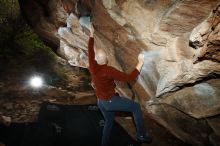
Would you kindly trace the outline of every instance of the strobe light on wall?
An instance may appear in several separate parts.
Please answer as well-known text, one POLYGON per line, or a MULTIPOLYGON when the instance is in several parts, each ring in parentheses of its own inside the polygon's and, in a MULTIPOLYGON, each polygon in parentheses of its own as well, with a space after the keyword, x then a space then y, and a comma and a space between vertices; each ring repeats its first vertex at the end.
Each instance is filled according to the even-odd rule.
POLYGON ((35 76, 31 77, 29 82, 32 87, 34 88, 38 88, 42 87, 44 82, 42 77, 38 76, 35 76))

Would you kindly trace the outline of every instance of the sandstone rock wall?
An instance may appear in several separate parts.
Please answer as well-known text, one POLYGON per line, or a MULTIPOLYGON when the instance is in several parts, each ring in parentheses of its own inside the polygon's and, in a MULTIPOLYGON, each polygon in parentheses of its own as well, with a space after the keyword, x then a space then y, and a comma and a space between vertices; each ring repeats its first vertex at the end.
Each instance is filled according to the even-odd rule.
POLYGON ((137 82, 133 86, 131 91, 126 84, 118 83, 118 89, 121 93, 129 96, 136 95, 136 99, 150 112, 153 118, 166 127, 174 134, 181 139, 194 145, 208 145, 206 144, 218 145, 219 127, 216 123, 219 121, 219 102, 220 94, 218 91, 220 87, 218 79, 208 80, 210 78, 219 78, 220 70, 219 56, 220 48, 220 2, 216 0, 113 0, 49 0, 45 1, 41 0, 20 0, 21 8, 28 21, 38 33, 43 38, 50 43, 55 44, 58 48, 57 52, 73 66, 88 67, 87 52, 87 42, 89 37, 89 33, 87 28, 88 18, 90 18, 95 28, 95 47, 105 49, 108 55, 110 65, 126 72, 131 71, 135 66, 137 62, 137 57, 140 52, 145 53, 145 62, 137 82))

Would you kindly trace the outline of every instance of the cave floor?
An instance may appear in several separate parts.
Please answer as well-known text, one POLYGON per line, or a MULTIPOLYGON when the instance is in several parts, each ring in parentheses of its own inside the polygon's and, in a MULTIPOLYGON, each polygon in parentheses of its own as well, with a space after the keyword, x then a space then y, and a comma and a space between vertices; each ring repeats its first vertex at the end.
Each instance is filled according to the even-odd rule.
MULTIPOLYGON (((15 93, 9 94, 4 93, 0 92, 0 122, 3 123, 2 116, 6 116, 11 118, 13 123, 20 123, 33 122, 37 120, 38 115, 40 108, 41 103, 45 102, 49 102, 62 104, 69 105, 96 104, 96 98, 92 89, 88 89, 80 92, 75 92, 74 96, 63 96, 62 98, 58 96, 52 96, 52 98, 48 92, 46 95, 38 92, 35 96, 29 97, 15 97, 15 93), (81 98, 75 98, 79 96, 81 98)), ((150 144, 142 144, 142 146, 190 146, 175 137, 163 127, 159 125, 153 120, 147 116, 144 117, 145 124, 149 132, 153 138, 153 142, 150 144)), ((130 115, 123 113, 117 113, 115 119, 129 134, 131 136, 135 139, 136 132, 133 120, 130 115)), ((60 93, 55 90, 52 95, 59 95, 60 93)), ((147 113, 144 114, 147 115, 147 113)))

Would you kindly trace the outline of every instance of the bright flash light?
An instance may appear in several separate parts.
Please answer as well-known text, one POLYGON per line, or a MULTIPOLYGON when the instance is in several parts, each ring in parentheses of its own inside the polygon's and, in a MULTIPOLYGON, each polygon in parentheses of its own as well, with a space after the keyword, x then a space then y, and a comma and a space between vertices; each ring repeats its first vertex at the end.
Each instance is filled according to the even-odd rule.
POLYGON ((30 81, 30 85, 35 88, 40 88, 43 84, 43 79, 42 78, 38 76, 35 76, 31 78, 30 81))

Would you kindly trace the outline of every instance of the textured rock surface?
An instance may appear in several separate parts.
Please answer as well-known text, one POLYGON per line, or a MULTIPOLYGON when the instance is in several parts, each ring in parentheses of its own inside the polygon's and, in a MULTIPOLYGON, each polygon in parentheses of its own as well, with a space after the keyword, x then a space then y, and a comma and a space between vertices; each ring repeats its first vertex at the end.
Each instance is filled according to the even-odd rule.
POLYGON ((152 114, 161 124, 165 125, 174 134, 178 137, 184 141, 188 142, 192 142, 193 145, 206 145, 210 143, 209 139, 212 134, 213 133, 219 137, 219 124, 217 124, 220 119, 218 115, 220 114, 220 97, 219 99, 220 94, 219 90, 220 84, 220 80, 214 80, 214 79, 203 83, 199 83, 191 87, 187 87, 183 89, 169 95, 165 96, 161 98, 154 99, 149 101, 146 106, 148 111, 152 113, 152 114))
MULTIPOLYGON (((88 67, 87 56, 87 43, 89 34, 86 28, 86 21, 82 22, 82 18, 87 18, 84 16, 92 16, 91 19, 95 28, 95 46, 98 48, 104 48, 108 55, 110 65, 126 72, 131 71, 135 66, 137 62, 137 56, 141 52, 145 53, 145 62, 137 83, 133 87, 133 92, 141 104, 145 106, 155 119, 178 137, 183 140, 194 145, 206 145, 210 144, 214 145, 218 144, 219 128, 216 123, 219 119, 219 101, 220 95, 219 91, 220 87, 218 79, 205 82, 203 78, 218 78, 220 73, 219 53, 220 43, 220 32, 219 9, 220 2, 216 0, 152 0, 64 0, 59 1, 51 0, 45 1, 41 0, 20 0, 21 7, 28 21, 39 34, 48 42, 59 49, 56 50, 64 59, 65 57, 72 66, 88 67)), ((122 94, 126 94, 132 97, 132 93, 126 84, 118 83, 118 89, 122 94)))
POLYGON ((195 62, 200 59, 200 60, 209 59, 220 62, 220 50, 219 52, 220 46, 219 48, 220 42, 220 31, 219 33, 220 27, 220 5, 218 5, 211 13, 209 17, 195 28, 194 29, 191 34, 190 39, 192 47, 193 47, 197 50, 195 54, 194 59, 195 62))
POLYGON ((86 49, 87 51, 87 42, 89 38, 83 31, 78 19, 77 16, 72 13, 67 17, 67 27, 60 27, 58 31, 58 33, 60 37, 60 50, 63 54, 67 58, 69 63, 74 66, 87 67, 88 65, 86 49))

